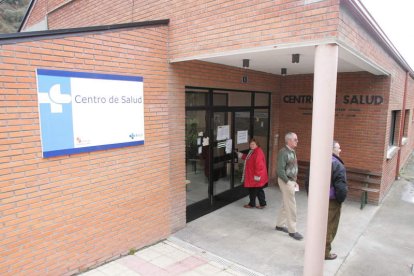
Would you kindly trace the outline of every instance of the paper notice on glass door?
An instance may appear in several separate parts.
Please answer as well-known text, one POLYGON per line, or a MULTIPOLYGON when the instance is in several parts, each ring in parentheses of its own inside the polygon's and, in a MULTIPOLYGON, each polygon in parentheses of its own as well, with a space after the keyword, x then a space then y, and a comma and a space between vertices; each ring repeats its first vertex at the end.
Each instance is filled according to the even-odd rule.
POLYGON ((237 144, 241 144, 249 142, 248 141, 248 130, 243 130, 245 131, 237 131, 237 144))
POLYGON ((232 139, 228 139, 227 141, 226 139, 226 143, 225 150, 226 154, 230 154, 232 151, 232 139))
POLYGON ((202 146, 209 146, 209 137, 203 137, 202 142, 202 146))
POLYGON ((217 141, 229 139, 230 137, 229 125, 224 125, 222 126, 218 126, 217 133, 217 141))

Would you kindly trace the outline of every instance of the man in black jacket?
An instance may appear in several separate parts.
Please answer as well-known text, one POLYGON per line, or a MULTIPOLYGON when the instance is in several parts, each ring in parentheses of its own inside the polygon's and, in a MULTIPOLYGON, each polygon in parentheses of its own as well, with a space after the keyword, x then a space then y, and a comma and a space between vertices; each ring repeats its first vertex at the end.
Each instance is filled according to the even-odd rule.
MULTIPOLYGON (((330 252, 331 250, 331 244, 337 232, 340 217, 342 202, 344 202, 346 198, 348 189, 347 185, 346 174, 346 170, 343 162, 339 156, 341 151, 339 143, 337 141, 333 141, 333 150, 332 159, 331 178, 329 200, 329 206, 327 226, 326 244, 325 251, 325 260, 333 260, 337 258, 336 254, 330 252)), ((309 171, 305 180, 305 188, 308 194, 309 192, 309 171)))
POLYGON ((330 188, 329 207, 327 229, 326 243, 325 252, 325 260, 333 260, 337 258, 336 254, 330 252, 331 250, 331 244, 337 232, 340 216, 342 203, 346 198, 348 189, 347 185, 346 174, 346 170, 343 162, 339 156, 341 151, 339 143, 337 141, 333 141, 332 167, 331 174, 331 183, 330 188))

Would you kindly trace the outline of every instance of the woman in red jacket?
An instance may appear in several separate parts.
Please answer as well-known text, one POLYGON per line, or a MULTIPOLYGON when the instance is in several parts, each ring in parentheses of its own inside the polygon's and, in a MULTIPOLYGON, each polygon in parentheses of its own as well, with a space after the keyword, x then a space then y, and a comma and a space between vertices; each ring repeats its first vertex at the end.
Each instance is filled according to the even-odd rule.
POLYGON ((266 164, 266 160, 264 154, 262 150, 254 138, 250 140, 250 150, 248 154, 238 153, 239 157, 245 160, 242 181, 244 183, 244 187, 248 188, 250 201, 249 204, 244 205, 245 208, 255 208, 263 209, 266 205, 265 194, 263 190, 263 186, 268 183, 268 177, 266 164), (258 199, 260 205, 256 206, 256 196, 258 199))

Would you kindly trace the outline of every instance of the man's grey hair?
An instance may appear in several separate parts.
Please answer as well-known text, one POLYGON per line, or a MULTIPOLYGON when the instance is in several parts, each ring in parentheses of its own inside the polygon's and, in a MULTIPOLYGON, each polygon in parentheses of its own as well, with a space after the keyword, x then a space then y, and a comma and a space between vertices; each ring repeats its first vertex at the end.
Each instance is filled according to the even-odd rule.
POLYGON ((333 141, 332 148, 334 149, 336 144, 338 144, 338 141, 334 140, 333 141))
POLYGON ((291 139, 292 139, 295 134, 296 133, 290 132, 288 132, 285 136, 285 143, 286 143, 291 139))

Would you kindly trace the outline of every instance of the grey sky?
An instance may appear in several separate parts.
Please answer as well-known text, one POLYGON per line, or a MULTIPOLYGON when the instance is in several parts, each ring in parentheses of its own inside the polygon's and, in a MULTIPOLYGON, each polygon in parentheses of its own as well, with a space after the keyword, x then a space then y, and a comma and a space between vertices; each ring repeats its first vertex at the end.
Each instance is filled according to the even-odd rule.
POLYGON ((394 0, 390 1, 380 0, 360 0, 370 13, 381 28, 413 70, 414 70, 414 33, 413 29, 414 23, 414 0, 394 0))

